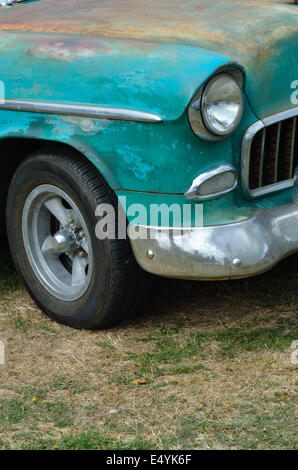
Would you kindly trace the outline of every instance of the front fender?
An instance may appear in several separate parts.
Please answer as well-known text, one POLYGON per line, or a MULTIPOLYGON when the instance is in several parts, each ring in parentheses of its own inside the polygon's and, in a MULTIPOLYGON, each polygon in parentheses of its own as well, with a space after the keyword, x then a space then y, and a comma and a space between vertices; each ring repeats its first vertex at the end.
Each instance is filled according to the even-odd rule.
POLYGON ((138 110, 159 115, 163 121, 158 123, 126 122, 5 110, 0 108, 0 138, 15 137, 24 137, 62 142, 71 145, 87 156, 98 169, 113 189, 174 194, 183 194, 198 174, 210 167, 235 161, 239 165, 240 136, 255 119, 247 103, 245 115, 237 134, 237 150, 233 151, 233 138, 214 144, 201 141, 191 131, 185 110, 198 88, 215 72, 233 64, 227 57, 193 46, 178 44, 163 44, 152 41, 113 39, 75 35, 22 32, 24 33, 1 33, 0 76, 5 85, 5 99, 45 101, 53 103, 94 105, 138 110))
MULTIPOLYGON (((241 139, 246 128, 256 120, 246 101, 244 116, 238 130, 233 136, 218 143, 211 143, 200 140, 190 129, 186 112, 178 120, 155 123, 129 122, 86 118, 82 117, 40 114, 20 111, 0 110, 0 139, 15 138, 26 138, 65 143, 75 148, 87 157, 99 171, 114 190, 123 190, 147 192, 154 192, 162 194, 181 194, 185 193, 196 176, 211 167, 226 163, 233 163, 239 171, 241 139)), ((6 155, 2 155, 0 159, 5 159, 6 155)))
POLYGON ((179 44, 163 44, 159 42, 74 35, 23 32, 15 33, 1 32, 0 37, 1 46, 0 57, 0 79, 4 82, 6 99, 32 100, 68 104, 82 104, 131 109, 157 114, 163 120, 176 120, 181 116, 197 89, 217 70, 235 63, 225 56, 195 46, 179 44))

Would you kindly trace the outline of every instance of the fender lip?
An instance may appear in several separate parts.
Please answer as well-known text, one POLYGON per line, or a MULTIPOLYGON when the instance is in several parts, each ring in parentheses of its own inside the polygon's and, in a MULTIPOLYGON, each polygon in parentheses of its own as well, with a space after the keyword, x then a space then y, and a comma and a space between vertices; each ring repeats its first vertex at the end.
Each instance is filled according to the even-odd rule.
POLYGON ((282 259, 298 251, 298 205, 293 204, 282 206, 277 206, 266 209, 257 209, 253 216, 243 221, 225 225, 179 228, 139 226, 139 236, 144 238, 135 238, 135 226, 129 225, 128 231, 133 251, 138 262, 143 269, 153 274, 165 277, 200 280, 218 280, 250 277, 264 272, 270 269, 282 259), (144 239, 149 230, 150 238, 144 239), (150 252, 150 257, 146 254, 150 252))

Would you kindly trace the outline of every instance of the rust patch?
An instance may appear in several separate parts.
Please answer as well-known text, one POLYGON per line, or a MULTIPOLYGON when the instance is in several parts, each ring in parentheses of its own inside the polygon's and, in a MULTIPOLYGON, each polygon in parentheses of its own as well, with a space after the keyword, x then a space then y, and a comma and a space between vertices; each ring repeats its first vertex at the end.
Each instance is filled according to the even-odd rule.
MULTIPOLYGON (((279 0, 218 0, 214 3, 207 0, 168 0, 164 2, 157 0, 69 0, 41 0, 37 2, 19 4, 13 8, 0 10, 0 32, 14 31, 51 33, 49 34, 31 34, 27 41, 29 56, 67 62, 80 58, 91 58, 101 51, 109 55, 128 55, 142 54, 142 50, 159 46, 160 42, 192 45, 216 52, 232 58, 245 66, 253 64, 255 70, 262 66, 267 54, 276 47, 276 43, 297 35, 298 7, 279 0), (97 37, 102 37, 98 42, 97 37), (139 40, 136 48, 136 40, 139 40)), ((12 47, 5 40, 1 48, 12 47)))
MULTIPOLYGON (((219 0, 212 2, 205 0, 201 0, 199 4, 196 0, 169 0, 163 3, 158 0, 99 0, 49 0, 39 0, 41 2, 21 3, 11 9, 3 9, 0 13, 0 31, 26 31, 72 33, 153 40, 178 40, 197 42, 203 47, 210 42, 214 44, 223 45, 234 48, 248 48, 250 42, 254 42, 254 32, 260 34, 263 26, 270 26, 270 36, 275 30, 275 24, 280 26, 283 16, 289 33, 298 27, 294 17, 298 18, 298 8, 294 5, 290 5, 280 0, 253 0, 249 1, 241 0, 219 0), (235 37, 239 38, 236 45, 235 37)), ((45 50, 41 49, 33 50, 32 54, 46 54, 59 60, 65 60, 69 54, 88 54, 87 50, 71 51, 67 49, 51 47, 45 50)))
POLYGON ((261 47, 258 51, 256 55, 255 68, 256 70, 262 66, 262 65, 270 55, 271 53, 271 48, 267 46, 268 47, 261 47))

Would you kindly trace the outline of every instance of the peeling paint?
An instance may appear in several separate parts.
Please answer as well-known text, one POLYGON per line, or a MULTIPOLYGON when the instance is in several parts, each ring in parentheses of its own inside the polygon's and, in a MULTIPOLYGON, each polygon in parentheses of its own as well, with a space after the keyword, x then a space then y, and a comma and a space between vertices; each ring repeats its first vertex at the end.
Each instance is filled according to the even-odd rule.
POLYGON ((61 121, 66 123, 73 124, 77 127, 76 128, 90 135, 96 135, 100 133, 109 126, 111 125, 111 121, 107 120, 86 118, 74 116, 61 116, 61 121))
POLYGON ((136 177, 140 180, 145 180, 150 172, 155 168, 147 162, 144 162, 143 158, 138 154, 136 153, 136 149, 132 148, 127 145, 117 148, 117 152, 133 172, 136 177))
POLYGON ((39 46, 35 48, 28 49, 28 55, 42 59, 48 59, 48 58, 61 61, 73 60, 77 58, 88 58, 93 57, 96 55, 95 51, 86 48, 82 48, 78 47, 72 49, 68 47, 62 42, 58 42, 51 45, 45 46, 39 46))

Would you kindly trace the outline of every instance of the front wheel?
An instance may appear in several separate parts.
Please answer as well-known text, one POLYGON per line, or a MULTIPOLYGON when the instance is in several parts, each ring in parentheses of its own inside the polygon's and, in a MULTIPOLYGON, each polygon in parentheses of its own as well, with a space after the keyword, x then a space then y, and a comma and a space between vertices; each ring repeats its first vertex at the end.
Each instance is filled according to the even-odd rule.
POLYGON ((45 313, 60 322, 78 328, 94 329, 112 325, 131 313, 139 302, 137 296, 141 289, 140 283, 144 275, 136 263, 128 240, 109 239, 101 240, 96 239, 95 229, 98 219, 95 215, 96 207, 100 204, 112 204, 117 215, 117 198, 92 165, 75 153, 50 150, 31 155, 20 166, 14 176, 9 189, 7 207, 7 230, 10 247, 15 264, 31 296, 45 313))

